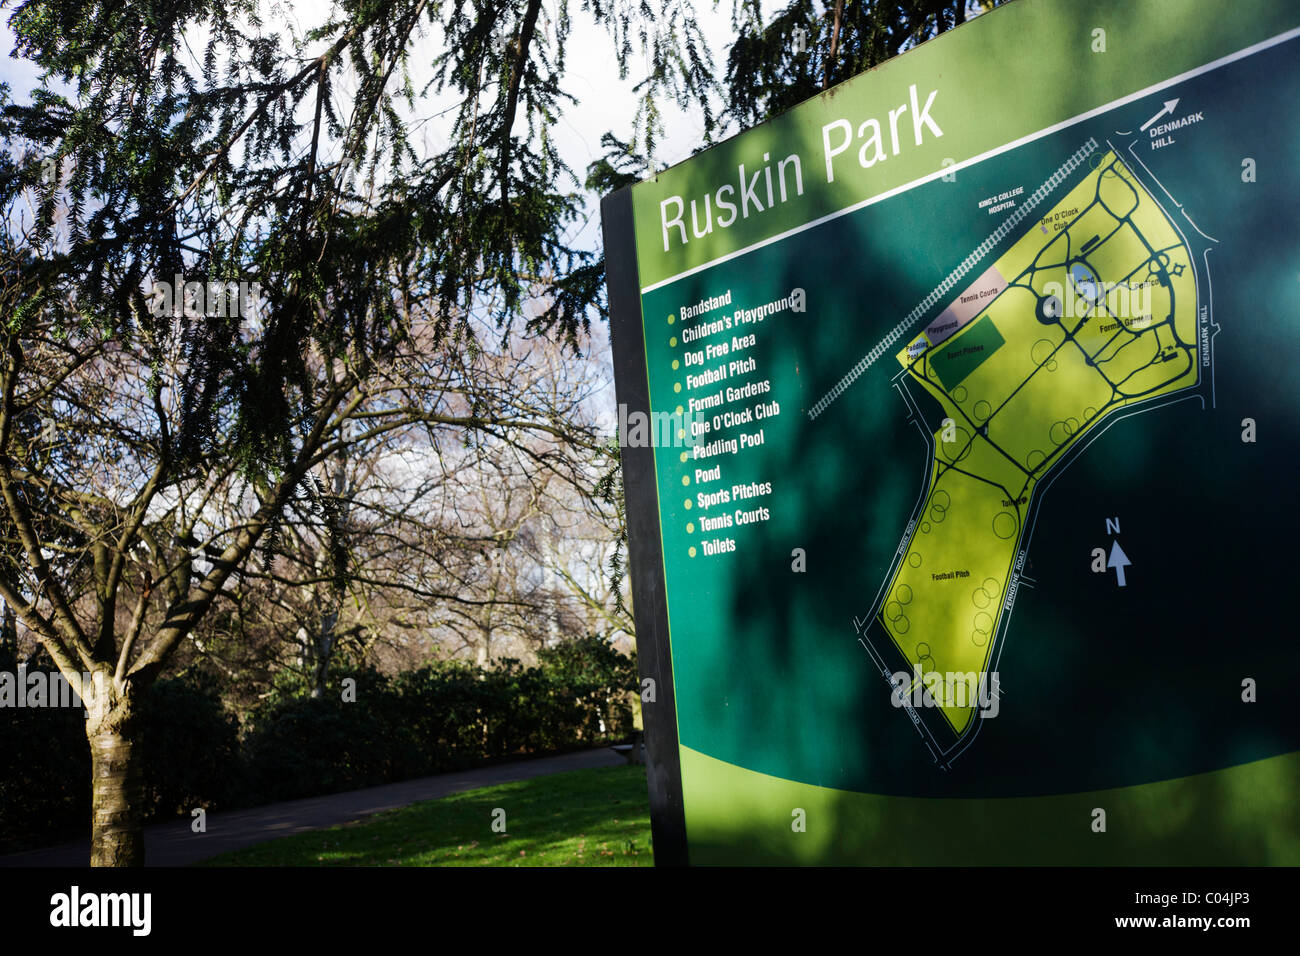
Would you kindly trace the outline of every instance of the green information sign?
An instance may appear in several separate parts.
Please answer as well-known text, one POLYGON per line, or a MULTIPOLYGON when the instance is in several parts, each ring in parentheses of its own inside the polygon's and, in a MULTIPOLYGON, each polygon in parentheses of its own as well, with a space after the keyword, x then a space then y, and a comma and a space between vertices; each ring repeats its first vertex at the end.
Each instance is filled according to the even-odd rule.
POLYGON ((1300 532, 1292 480, 1300 429, 1300 6, 1256 0, 1018 0, 606 200, 603 206, 657 860, 661 862, 931 864, 1300 864, 1300 731, 1292 685, 1300 668, 1289 561, 1300 532))

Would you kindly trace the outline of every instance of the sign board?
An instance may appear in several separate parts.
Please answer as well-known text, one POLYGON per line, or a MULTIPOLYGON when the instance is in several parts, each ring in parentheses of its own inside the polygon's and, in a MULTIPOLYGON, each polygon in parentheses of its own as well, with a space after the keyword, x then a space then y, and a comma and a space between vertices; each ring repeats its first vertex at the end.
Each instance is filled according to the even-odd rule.
POLYGON ((1290 547, 1300 536, 1293 481, 1300 426, 1300 6, 1256 0, 1017 0, 604 201, 603 211, 656 853, 664 863, 1063 864, 1300 864, 1300 729, 1292 685, 1299 668, 1290 547))

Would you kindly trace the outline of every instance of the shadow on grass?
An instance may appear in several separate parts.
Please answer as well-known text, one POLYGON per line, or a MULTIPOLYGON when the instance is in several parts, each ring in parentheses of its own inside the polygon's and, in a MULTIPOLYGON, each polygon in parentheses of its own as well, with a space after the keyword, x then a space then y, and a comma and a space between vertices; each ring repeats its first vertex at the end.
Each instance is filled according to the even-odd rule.
POLYGON ((616 767, 568 772, 478 789, 380 814, 353 823, 273 841, 213 858, 200 866, 642 866, 653 865, 646 780, 643 767, 616 767))

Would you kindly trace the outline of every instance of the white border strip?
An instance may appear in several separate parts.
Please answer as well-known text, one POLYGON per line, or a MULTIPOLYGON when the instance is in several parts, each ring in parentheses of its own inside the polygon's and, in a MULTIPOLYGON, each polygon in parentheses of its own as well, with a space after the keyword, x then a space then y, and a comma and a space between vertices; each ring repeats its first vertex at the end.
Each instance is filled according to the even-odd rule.
POLYGON ((917 187, 1090 119, 1117 107, 1122 106, 1285 42, 1300 37, 1300 26, 1221 58, 1130 94, 956 164, 944 167, 930 174, 852 205, 677 274, 641 289, 643 295, 720 264, 743 256, 753 251, 905 192, 917 187))

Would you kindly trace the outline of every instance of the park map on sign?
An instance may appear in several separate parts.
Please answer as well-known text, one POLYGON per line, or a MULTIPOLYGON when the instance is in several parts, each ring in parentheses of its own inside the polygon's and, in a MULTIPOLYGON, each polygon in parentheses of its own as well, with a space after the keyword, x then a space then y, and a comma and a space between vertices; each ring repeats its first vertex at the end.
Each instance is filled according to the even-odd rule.
POLYGON ((1283 678, 1300 664, 1289 629, 1300 518, 1286 484, 1300 440, 1300 126, 1288 120, 1300 95, 1300 13, 1258 0, 1250 17, 1224 18, 1215 1, 1019 0, 635 186, 620 215, 633 219, 637 255, 613 338, 624 362, 620 393, 695 440, 627 455, 629 514, 656 519, 633 543, 642 652, 671 683, 672 700, 645 713, 675 731, 682 791, 663 795, 664 815, 680 806, 693 862, 940 864, 1295 863, 1300 839, 1295 800, 1300 734, 1283 678), (807 812, 808 830, 791 829, 791 808, 807 812))
MULTIPOLYGON (((894 357, 903 369, 896 382, 915 417, 922 416, 908 389, 921 387, 940 404, 944 418, 929 436, 932 458, 925 492, 872 615, 911 669, 906 682, 897 680, 895 692, 905 704, 924 693, 957 739, 969 731, 981 704, 1001 691, 988 665, 1029 527, 1038 486, 1070 461, 1070 453, 1120 409, 1194 386, 1199 382, 1196 283, 1191 252, 1158 202, 1113 151, 1095 151, 1087 159, 1092 170, 1045 214, 1032 220, 1021 237, 894 357)), ((1128 560, 1118 544, 1107 557, 1121 584, 1128 560)), ((942 727, 927 725, 927 732, 936 739, 942 727)))

